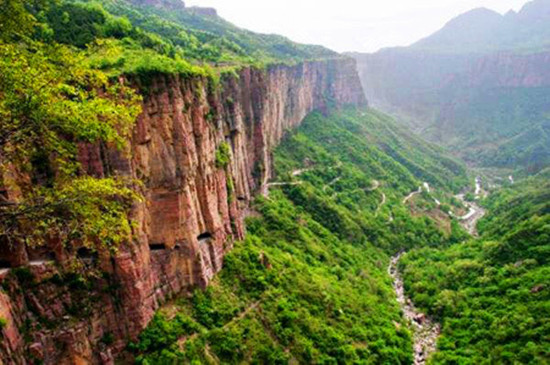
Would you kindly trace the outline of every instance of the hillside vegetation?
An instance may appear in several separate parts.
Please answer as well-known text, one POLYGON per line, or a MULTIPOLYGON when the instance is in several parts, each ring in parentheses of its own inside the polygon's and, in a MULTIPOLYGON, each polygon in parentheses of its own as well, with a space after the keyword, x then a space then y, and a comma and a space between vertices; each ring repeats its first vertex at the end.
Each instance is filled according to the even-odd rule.
POLYGON ((43 2, 3 1, 0 5, 0 237, 4 250, 19 249, 26 244, 31 247, 43 245, 53 236, 65 244, 78 241, 81 245, 94 247, 100 244, 114 250, 119 243, 128 239, 132 227, 127 217, 132 204, 141 198, 135 188, 137 182, 118 176, 96 178, 84 175, 76 158, 79 143, 95 143, 108 145, 123 153, 134 122, 140 111, 140 99, 132 89, 119 84, 112 84, 103 72, 90 68, 83 54, 73 48, 53 42, 39 42, 34 36, 46 26, 37 20, 32 11, 44 6, 43 2))
POLYGON ((40 23, 35 32, 35 38, 45 42, 54 42, 75 46, 88 55, 92 67, 100 69, 110 74, 129 74, 147 75, 153 73, 170 73, 211 75, 215 73, 213 68, 230 69, 250 65, 261 67, 273 63, 292 63, 303 60, 336 57, 337 54, 322 47, 296 44, 281 36, 258 34, 241 29, 216 16, 205 15, 184 7, 180 0, 170 0, 163 6, 148 5, 144 2, 125 0, 96 0, 92 1, 78 0, 45 0, 26 6, 40 23))
POLYGON ((445 232, 424 215, 412 216, 402 198, 427 178, 445 191, 466 180, 462 165, 438 155, 441 151, 403 133, 390 118, 373 111, 349 110, 326 116, 314 113, 307 117, 299 129, 290 133, 275 154, 278 186, 272 185, 268 197, 258 197, 247 223, 248 231, 246 240, 235 244, 236 248, 226 257, 224 269, 205 292, 197 290, 190 299, 182 298, 160 311, 132 348, 140 363, 191 362, 195 361, 221 363, 287 363, 291 360, 306 363, 412 363, 411 335, 401 316, 387 272, 390 254, 415 246, 439 246, 460 241, 464 231, 455 223, 451 232, 445 232))
POLYGON ((440 320, 442 324, 442 336, 439 341, 438 351, 432 359, 434 363, 451 363, 470 364, 489 363, 512 364, 543 364, 550 358, 550 321, 550 183, 546 172, 498 192, 484 202, 490 214, 479 224, 481 238, 446 247, 414 249, 402 258, 401 265, 404 275, 406 290, 417 305, 440 320))
POLYGON ((147 82, 156 74, 194 75, 209 78, 211 87, 218 87, 220 74, 247 65, 262 67, 274 62, 281 63, 332 56, 332 52, 319 47, 298 45, 278 36, 264 36, 242 30, 218 18, 197 14, 183 7, 179 0, 169 0, 177 11, 149 6, 130 1, 11 0, 0 2, 0 197, 0 235, 12 244, 24 242, 32 246, 43 245, 49 235, 58 236, 64 242, 79 242, 92 246, 104 244, 113 249, 121 242, 128 239, 131 229, 127 214, 132 204, 139 199, 140 183, 117 176, 107 176, 102 179, 86 176, 77 160, 78 143, 94 143, 112 147, 124 154, 135 120, 141 111, 138 91, 122 84, 116 76, 121 75, 142 86, 139 92, 147 93, 147 82))

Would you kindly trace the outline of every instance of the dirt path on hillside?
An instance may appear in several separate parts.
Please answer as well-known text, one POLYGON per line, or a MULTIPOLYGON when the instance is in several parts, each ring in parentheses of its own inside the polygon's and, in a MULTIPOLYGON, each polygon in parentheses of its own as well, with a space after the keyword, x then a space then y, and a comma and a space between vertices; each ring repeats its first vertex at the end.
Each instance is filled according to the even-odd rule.
POLYGON ((337 183, 341 178, 341 176, 339 176, 333 179, 333 180, 323 187, 323 191, 325 191, 331 186, 337 183))
POLYGON ((375 215, 376 216, 378 216, 378 214, 381 209, 385 204, 387 199, 386 194, 382 192, 382 197, 381 201, 376 210, 375 215))
POLYGON ((301 181, 297 181, 295 182, 279 182, 267 183, 262 189, 262 195, 267 198, 269 197, 269 189, 274 186, 294 186, 303 184, 303 182, 301 181))
POLYGON ((422 192, 422 187, 421 185, 418 189, 418 190, 411 192, 408 196, 404 198, 403 203, 404 204, 405 204, 416 195, 421 194, 422 192))
POLYGON ((299 169, 295 170, 292 172, 292 176, 295 176, 293 177, 299 176, 306 172, 313 170, 313 168, 302 168, 304 169, 299 169))
POLYGON ((405 295, 402 277, 398 270, 398 263, 403 253, 401 253, 391 258, 388 272, 393 280, 393 285, 397 298, 397 300, 403 312, 405 318, 413 331, 413 341, 414 365, 421 365, 425 364, 428 357, 436 350, 437 340, 440 334, 440 325, 432 319, 420 311, 414 306, 409 298, 405 295))

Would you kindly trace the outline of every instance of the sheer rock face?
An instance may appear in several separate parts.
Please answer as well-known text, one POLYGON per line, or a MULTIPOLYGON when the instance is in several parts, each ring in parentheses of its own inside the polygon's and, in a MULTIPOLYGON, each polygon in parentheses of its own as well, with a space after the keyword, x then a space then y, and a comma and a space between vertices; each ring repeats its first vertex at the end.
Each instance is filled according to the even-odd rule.
POLYGON ((186 7, 187 11, 204 16, 213 17, 217 17, 218 15, 217 11, 215 8, 205 7, 192 6, 187 8, 186 7))
MULTIPOLYGON (((134 339, 149 322, 160 305, 175 295, 188 292, 193 287, 204 287, 222 267, 224 254, 232 248, 233 242, 244 237, 244 213, 255 192, 270 178, 272 149, 279 143, 287 129, 296 127, 310 111, 327 109, 328 105, 367 105, 355 68, 355 62, 349 59, 308 62, 294 66, 274 66, 264 71, 248 68, 242 70, 238 77, 224 77, 221 88, 213 88, 206 79, 157 76, 147 85, 134 84, 147 91, 143 104, 143 111, 136 124, 127 154, 93 145, 81 145, 79 153, 83 171, 99 177, 115 173, 141 179, 144 202, 135 204, 131 218, 136 222, 133 242, 121 247, 115 256, 100 251, 97 256, 79 258, 99 273, 97 279, 83 290, 77 290, 68 283, 56 279, 57 268, 54 263, 35 263, 29 267, 34 281, 32 290, 19 290, 21 281, 10 275, 5 276, 3 284, 8 294, 0 294, 0 315, 7 320, 0 346, 0 358, 6 363, 28 363, 31 355, 47 364, 110 363, 126 346, 128 339, 134 339), (230 162, 225 166, 216 163, 216 152, 223 143, 230 147, 230 162), (31 341, 24 341, 23 328, 26 320, 49 324, 26 332, 31 341)), ((55 257, 59 258, 77 255, 57 246, 55 257)))
POLYGON ((510 88, 529 88, 546 87, 550 86, 550 52, 541 52, 527 55, 504 53, 499 53, 491 56, 481 57, 474 61, 468 71, 468 76, 466 79, 466 87, 487 87, 510 88))
MULTIPOLYGON (((451 89, 476 87, 493 88, 509 88, 522 87, 529 88, 550 86, 550 52, 545 52, 526 54, 518 54, 503 52, 486 55, 468 54, 464 55, 444 54, 411 51, 389 50, 390 51, 367 55, 356 54, 359 73, 369 101, 388 109, 404 106, 409 109, 414 109, 414 104, 426 104, 433 103, 434 97, 441 94, 447 95, 451 89)), ((419 109, 427 105, 415 106, 419 109)))
POLYGON ((181 10, 185 8, 185 3, 181 0, 129 0, 136 5, 141 6, 150 6, 162 9, 169 10, 181 10))

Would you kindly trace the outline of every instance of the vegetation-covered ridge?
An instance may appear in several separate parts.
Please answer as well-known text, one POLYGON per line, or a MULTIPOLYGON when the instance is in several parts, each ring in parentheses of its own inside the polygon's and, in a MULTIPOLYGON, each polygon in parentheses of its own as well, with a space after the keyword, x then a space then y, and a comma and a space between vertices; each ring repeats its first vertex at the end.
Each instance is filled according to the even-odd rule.
POLYGON ((197 290, 191 298, 180 298, 161 310, 131 348, 140 363, 194 362, 233 363, 401 363, 412 363, 411 335, 397 305, 387 269, 391 254, 415 246, 439 246, 461 241, 465 234, 456 223, 449 232, 444 230, 424 214, 412 214, 402 199, 426 180, 448 192, 466 181, 463 166, 442 156, 440 150, 407 135, 388 117, 373 111, 349 109, 326 117, 318 113, 310 114, 297 130, 290 133, 275 153, 275 168, 278 178, 269 188, 267 197, 259 196, 247 222, 248 233, 245 241, 235 244, 235 248, 225 259, 224 268, 205 291, 197 290))
MULTIPOLYGON (((118 83, 111 83, 103 72, 90 68, 84 55, 75 49, 52 42, 41 42, 33 38, 37 32, 46 31, 31 11, 44 5, 43 1, 25 2, 16 0, 0 2, 0 239, 4 254, 9 251, 20 252, 27 246, 34 247, 53 242, 64 244, 71 242, 96 248, 99 243, 112 249, 129 238, 132 227, 127 215, 133 203, 139 199, 134 182, 120 176, 110 175, 95 178, 86 175, 77 159, 78 144, 96 143, 124 153, 129 134, 140 111, 140 99, 133 90, 118 83)), ((15 252, 14 257, 22 256, 15 252)))
MULTIPOLYGON (((140 110, 140 96, 114 75, 138 76, 146 80, 157 74, 197 75, 210 78, 211 86, 215 86, 220 73, 212 68, 218 65, 225 71, 229 67, 301 60, 335 56, 332 52, 316 47, 302 46, 274 36, 263 36, 242 30, 216 17, 211 17, 187 10, 173 11, 130 1, 12 0, 0 2, 0 128, 0 184, 3 202, 0 208, 2 216, 1 232, 9 241, 22 240, 32 244, 43 244, 47 235, 59 236, 62 241, 71 241, 119 243, 128 239, 132 226, 125 215, 138 197, 139 184, 114 176, 104 176, 102 180, 87 176, 77 159, 79 143, 93 143, 101 145, 102 149, 115 148, 126 154, 126 144, 140 110), (104 197, 108 202, 101 208, 97 205, 104 197), (41 222, 34 227, 28 226, 31 221, 41 222), (87 189, 97 196, 88 196, 87 189)), ((146 86, 140 92, 147 93, 146 86)))
POLYGON ((207 15, 186 8, 181 5, 175 6, 153 6, 144 2, 125 0, 43 0, 27 3, 26 7, 38 22, 34 38, 44 42, 55 42, 76 47, 88 56, 91 66, 112 75, 147 75, 153 73, 164 73, 195 74, 214 77, 221 72, 229 72, 237 68, 251 65, 260 68, 270 64, 290 64, 307 60, 341 57, 336 53, 322 47, 296 44, 281 36, 256 34, 237 27, 216 16, 207 15))
POLYGON ((432 358, 432 363, 444 363, 477 364, 482 363, 521 364, 542 364, 550 360, 550 260, 550 186, 547 169, 535 176, 498 191, 484 202, 489 214, 478 224, 481 238, 446 247, 435 247, 415 249, 403 257, 400 264, 404 274, 405 289, 416 305, 435 316, 442 323, 442 335, 438 344, 438 351, 432 358))

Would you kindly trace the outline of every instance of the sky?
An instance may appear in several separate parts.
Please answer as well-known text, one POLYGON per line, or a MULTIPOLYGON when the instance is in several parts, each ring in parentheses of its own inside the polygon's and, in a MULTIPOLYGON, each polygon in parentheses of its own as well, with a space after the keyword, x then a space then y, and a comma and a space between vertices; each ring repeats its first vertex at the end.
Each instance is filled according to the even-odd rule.
POLYGON ((220 16, 241 27, 258 32, 284 35, 297 42, 312 44, 320 44, 340 52, 350 51, 373 52, 385 47, 405 46, 427 36, 441 28, 447 21, 464 12, 479 7, 485 7, 503 14, 511 9, 518 11, 528 0, 329 0, 184 0, 187 6, 216 7, 220 16))

